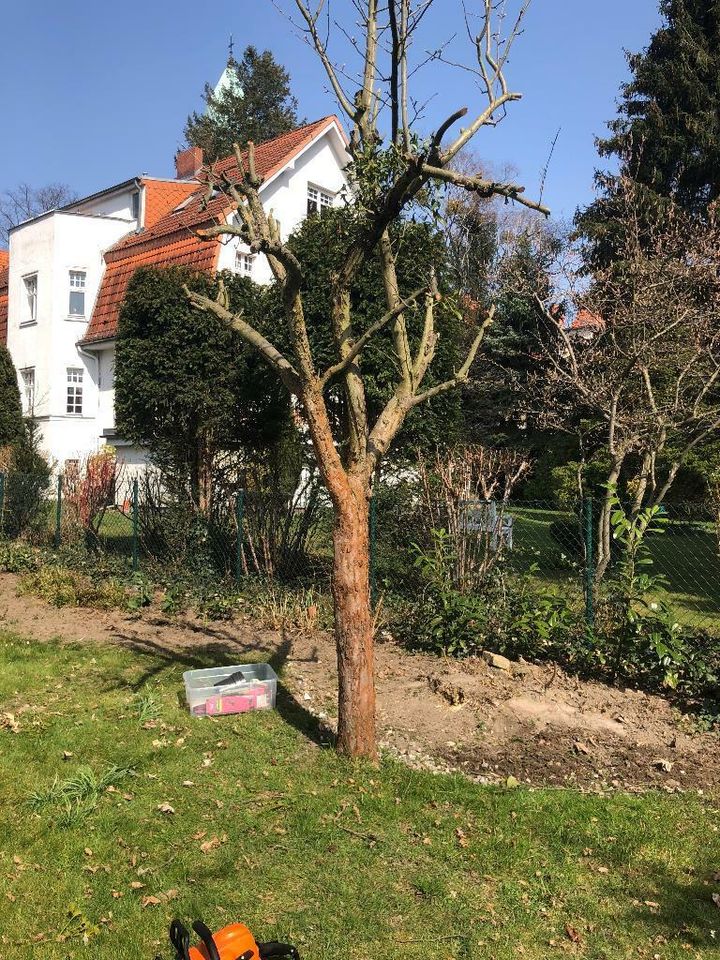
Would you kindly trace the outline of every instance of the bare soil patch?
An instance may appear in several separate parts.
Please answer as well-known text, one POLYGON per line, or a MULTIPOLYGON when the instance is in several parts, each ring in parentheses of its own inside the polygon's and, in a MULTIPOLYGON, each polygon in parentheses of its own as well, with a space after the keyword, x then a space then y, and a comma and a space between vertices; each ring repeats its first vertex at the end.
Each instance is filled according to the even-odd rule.
MULTIPOLYGON (((535 785, 572 786, 587 790, 699 790, 720 794, 720 733, 699 732, 692 718, 682 716, 669 701, 661 697, 580 680, 551 665, 498 662, 503 669, 479 658, 461 662, 408 653, 392 642, 377 643, 378 717, 382 745, 412 765, 435 770, 459 770, 482 781, 495 782, 512 778, 535 785)), ((298 706, 332 729, 335 712, 335 659, 333 639, 327 632, 265 629, 249 620, 213 622, 188 614, 167 617, 152 606, 137 614, 51 607, 36 598, 17 595, 17 577, 0 574, 0 623, 6 628, 44 642, 58 637, 67 641, 114 644, 187 664, 216 655, 221 661, 263 657, 283 666, 283 682, 298 706)))

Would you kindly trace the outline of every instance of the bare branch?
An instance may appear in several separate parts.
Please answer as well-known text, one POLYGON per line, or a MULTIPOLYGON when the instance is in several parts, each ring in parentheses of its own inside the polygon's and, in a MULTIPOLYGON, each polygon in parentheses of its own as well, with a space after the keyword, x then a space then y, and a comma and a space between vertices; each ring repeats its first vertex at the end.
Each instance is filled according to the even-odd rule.
POLYGON ((425 287, 418 289, 408 297, 402 300, 367 329, 350 348, 348 352, 341 361, 328 368, 320 379, 323 387, 342 374, 357 358, 371 339, 392 321, 407 309, 416 306, 418 298, 429 288, 425 287))
POLYGON ((414 407, 440 394, 453 389, 468 379, 470 369, 481 345, 487 330, 493 321, 496 309, 494 305, 486 316, 462 366, 457 372, 454 377, 423 392, 411 398, 409 402, 409 407, 414 407))
POLYGON ((243 339, 257 350, 270 366, 276 370, 289 391, 297 397, 302 397, 302 385, 299 375, 293 366, 270 341, 244 320, 242 314, 236 314, 229 310, 227 305, 190 289, 185 284, 183 289, 193 307, 204 312, 212 313, 238 332, 243 339))

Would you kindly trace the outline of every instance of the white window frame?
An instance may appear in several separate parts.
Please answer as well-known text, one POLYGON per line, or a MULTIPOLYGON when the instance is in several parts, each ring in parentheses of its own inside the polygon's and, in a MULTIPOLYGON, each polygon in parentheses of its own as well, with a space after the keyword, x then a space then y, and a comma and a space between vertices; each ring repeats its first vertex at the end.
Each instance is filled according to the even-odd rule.
POLYGON ((19 372, 21 377, 23 392, 23 413, 32 417, 34 410, 36 386, 35 371, 35 367, 20 368, 19 372))
POLYGON ((235 256, 235 263, 236 273, 245 277, 252 278, 256 259, 256 255, 250 252, 238 250, 235 256))
POLYGON ((326 210, 334 206, 335 195, 313 184, 308 183, 307 192, 307 215, 321 214, 326 210), (315 207, 311 210, 311 205, 315 207))
POLYGON ((33 272, 22 277, 25 302, 24 312, 25 318, 20 322, 20 326, 32 325, 37 323, 38 309, 38 272, 33 272), (31 294, 31 285, 34 285, 34 289, 31 294))
POLYGON ((71 319, 79 319, 84 320, 86 316, 87 271, 80 268, 69 269, 68 278, 69 289, 68 298, 68 317, 71 319), (82 313, 76 313, 72 311, 71 306, 73 293, 82 293, 83 297, 83 308, 82 313))
POLYGON ((83 401, 84 369, 80 367, 68 367, 66 370, 66 415, 71 416, 82 416, 83 412, 83 401))

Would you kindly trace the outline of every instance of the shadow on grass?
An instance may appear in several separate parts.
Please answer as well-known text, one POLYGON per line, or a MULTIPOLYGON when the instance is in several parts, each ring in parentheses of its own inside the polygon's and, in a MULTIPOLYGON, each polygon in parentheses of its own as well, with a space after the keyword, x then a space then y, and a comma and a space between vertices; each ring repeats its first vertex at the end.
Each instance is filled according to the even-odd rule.
POLYGON ((708 882, 712 874, 698 864, 697 876, 684 885, 669 877, 656 871, 644 877, 644 883, 649 889, 637 891, 637 899, 627 907, 627 917, 631 922, 641 924, 647 933, 647 941, 656 944, 680 942, 698 950, 713 946, 710 929, 718 930, 718 911, 710 896, 714 886, 708 882))
MULTIPOLYGON (((141 675, 130 684, 123 684, 136 692, 167 671, 179 667, 185 671, 261 660, 270 664, 278 677, 276 710, 283 720, 316 744, 325 746, 335 738, 333 732, 301 704, 280 679, 282 671, 290 655, 292 643, 284 627, 280 630, 281 638, 280 644, 262 644, 241 640, 229 630, 216 627, 197 626, 193 629, 212 638, 210 643, 191 648, 172 648, 150 639, 119 633, 114 636, 122 647, 145 659, 141 675)), ((179 689, 179 699, 184 704, 184 693, 179 689)))

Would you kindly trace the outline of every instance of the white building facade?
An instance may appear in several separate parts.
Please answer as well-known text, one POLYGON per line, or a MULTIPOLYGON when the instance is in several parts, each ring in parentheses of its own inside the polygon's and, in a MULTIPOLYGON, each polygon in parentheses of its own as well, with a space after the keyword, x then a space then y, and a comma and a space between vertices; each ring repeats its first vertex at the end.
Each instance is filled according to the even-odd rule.
MULTIPOLYGON (((203 162, 196 148, 177 156, 178 177, 173 181, 141 176, 17 226, 10 233, 8 266, 3 271, 0 259, 0 334, 6 321, 6 342, 16 368, 25 412, 38 422, 42 449, 58 473, 63 471, 67 462, 79 460, 108 443, 116 447, 119 460, 131 465, 144 463, 144 453, 127 445, 114 428, 114 357, 118 315, 127 284, 137 266, 193 265, 196 269, 237 271, 262 284, 272 280, 269 264, 235 239, 223 243, 202 241, 194 231, 210 222, 221 222, 233 214, 223 196, 202 207, 206 187, 197 179, 203 162)), ((259 171, 264 178, 261 194, 264 207, 278 220, 283 238, 291 234, 309 213, 341 203, 347 183, 344 170, 348 161, 345 136, 336 118, 329 117, 256 148, 259 171)), ((229 170, 233 161, 222 161, 219 166, 229 170)))

